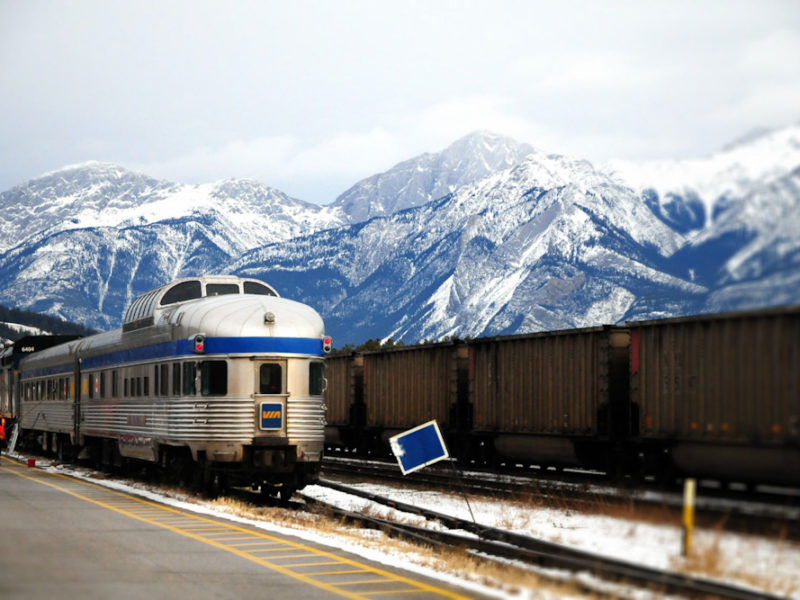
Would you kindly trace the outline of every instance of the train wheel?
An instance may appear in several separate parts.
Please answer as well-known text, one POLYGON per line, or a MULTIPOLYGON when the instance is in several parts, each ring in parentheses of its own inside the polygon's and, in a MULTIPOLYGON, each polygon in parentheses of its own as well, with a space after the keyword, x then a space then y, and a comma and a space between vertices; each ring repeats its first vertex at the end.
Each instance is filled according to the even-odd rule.
POLYGON ((288 504, 293 494, 297 491, 296 487, 288 485, 284 485, 279 489, 278 493, 282 504, 288 504))
POLYGON ((56 456, 59 462, 63 462, 68 460, 68 455, 69 453, 67 448, 68 444, 64 436, 59 435, 56 441, 56 456))

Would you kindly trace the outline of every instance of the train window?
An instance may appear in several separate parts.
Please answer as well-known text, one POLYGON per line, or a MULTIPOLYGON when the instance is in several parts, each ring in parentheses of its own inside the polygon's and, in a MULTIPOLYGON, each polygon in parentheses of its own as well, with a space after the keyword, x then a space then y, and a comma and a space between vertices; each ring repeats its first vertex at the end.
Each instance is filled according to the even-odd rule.
POLYGON ((192 396, 196 395, 195 377, 196 375, 196 366, 194 362, 183 363, 183 396, 192 396))
POLYGON ((238 284, 206 284, 206 296, 231 295, 240 293, 239 286, 238 284))
POLYGON ((200 298, 202 294, 200 281, 194 280, 180 283, 171 288, 162 298, 160 302, 162 306, 178 302, 200 298))
POLYGON ((116 370, 111 373, 111 384, 112 389, 111 394, 113 398, 117 398, 119 390, 118 387, 118 374, 116 370))
POLYGON ((228 377, 227 374, 227 363, 224 361, 205 361, 201 363, 201 392, 203 396, 223 396, 227 394, 228 377))
POLYGON ((282 370, 281 365, 272 363, 260 365, 259 376, 259 394, 278 394, 282 393, 282 370))
POLYGON ((173 382, 172 391, 173 395, 177 396, 181 396, 181 367, 180 363, 173 363, 173 382))
POLYGON ((160 389, 159 380, 160 371, 159 369, 159 365, 154 365, 154 387, 153 391, 156 398, 159 394, 160 389))
POLYGON ((129 395, 129 382, 128 378, 124 378, 124 397, 128 397, 129 395))
POLYGON ((149 386, 149 376, 145 376, 143 379, 143 396, 145 397, 149 397, 150 393, 149 386))
POLYGON ((100 398, 106 398, 106 381, 105 372, 101 372, 99 375, 99 380, 100 378, 99 384, 100 398))
POLYGON ((94 398, 95 378, 95 374, 89 374, 88 379, 88 395, 89 399, 94 398))
POLYGON ((309 394, 313 396, 318 396, 323 394, 325 381, 324 378, 324 363, 317 361, 309 363, 309 394))
POLYGON ((169 388, 168 384, 169 382, 168 377, 168 373, 169 369, 167 364, 161 364, 160 367, 161 374, 160 377, 160 396, 164 397, 168 396, 169 392, 169 388))
POLYGON ((142 378, 140 377, 135 378, 136 384, 136 396, 141 398, 142 394, 142 378))
POLYGON ((256 282, 245 281, 243 285, 244 293, 247 294, 265 295, 270 296, 275 296, 275 293, 271 289, 264 285, 256 282))

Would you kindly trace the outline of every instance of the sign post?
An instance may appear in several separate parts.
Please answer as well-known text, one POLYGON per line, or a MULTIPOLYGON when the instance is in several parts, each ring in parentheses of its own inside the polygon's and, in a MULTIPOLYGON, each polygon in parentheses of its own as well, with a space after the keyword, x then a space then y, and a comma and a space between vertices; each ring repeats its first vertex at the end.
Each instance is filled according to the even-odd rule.
POLYGON ((695 479, 691 478, 687 478, 684 483, 683 529, 682 542, 682 555, 685 557, 690 554, 694 524, 694 517, 696 485, 695 479))
MULTIPOLYGON (((389 439, 390 445, 404 476, 410 473, 442 460, 449 459, 449 454, 436 421, 433 420, 394 436, 389 439)), ((454 465, 450 463, 460 482, 462 494, 473 522, 477 527, 477 523, 463 487, 463 483, 459 474, 454 465)))

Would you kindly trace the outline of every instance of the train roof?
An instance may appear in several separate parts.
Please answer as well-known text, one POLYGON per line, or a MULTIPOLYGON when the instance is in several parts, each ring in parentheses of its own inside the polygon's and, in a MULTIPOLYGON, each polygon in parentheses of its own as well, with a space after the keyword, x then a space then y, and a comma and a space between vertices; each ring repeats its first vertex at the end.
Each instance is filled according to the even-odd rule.
POLYGON ((3 349, 0 353, 0 364, 7 366, 11 364, 17 365, 20 359, 35 352, 39 352, 46 349, 81 338, 83 336, 77 335, 29 335, 18 339, 11 345, 3 349))
MULTIPOLYGON (((289 299, 263 294, 230 294, 207 296, 195 300, 178 302, 157 310, 161 313, 151 327, 142 327, 126 332, 121 328, 83 338, 75 342, 52 347, 26 357, 24 363, 29 370, 68 365, 76 358, 83 360, 116 353, 124 353, 135 349, 188 339, 200 334, 208 338, 235 339, 279 338, 284 339, 321 339, 325 336, 323 319, 312 307, 289 299)), ((251 353, 249 349, 242 350, 234 343, 235 348, 221 352, 225 354, 251 353)), ((270 351, 275 354, 292 354, 305 353, 290 349, 270 351)))
POLYGON ((266 296, 279 296, 276 290, 262 281, 227 275, 208 275, 203 277, 185 278, 174 281, 144 293, 139 296, 131 303, 126 312, 123 322, 123 331, 129 331, 153 325, 155 321, 156 313, 163 308, 175 306, 185 302, 201 298, 224 295, 252 294, 266 296))

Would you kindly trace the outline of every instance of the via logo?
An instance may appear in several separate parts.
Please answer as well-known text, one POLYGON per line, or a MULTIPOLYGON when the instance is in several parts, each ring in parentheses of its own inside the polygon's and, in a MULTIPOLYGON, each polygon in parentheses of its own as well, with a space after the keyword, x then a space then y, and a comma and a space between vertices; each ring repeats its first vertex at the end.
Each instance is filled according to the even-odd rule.
POLYGON ((283 406, 279 403, 262 403, 260 409, 260 427, 262 430, 269 429, 281 429, 282 425, 282 412, 283 406))

